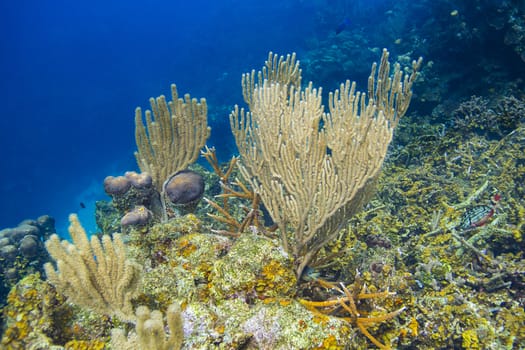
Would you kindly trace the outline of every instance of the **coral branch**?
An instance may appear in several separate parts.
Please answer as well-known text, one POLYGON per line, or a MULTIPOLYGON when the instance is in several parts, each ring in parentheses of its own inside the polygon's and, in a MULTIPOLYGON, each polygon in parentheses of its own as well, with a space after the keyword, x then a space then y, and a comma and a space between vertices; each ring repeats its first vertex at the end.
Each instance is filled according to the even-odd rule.
POLYGON ((155 99, 150 99, 151 110, 146 110, 144 124, 141 108, 137 108, 135 114, 135 133, 137 149, 135 155, 137 163, 142 172, 148 172, 152 177, 155 186, 160 193, 164 182, 171 175, 185 168, 196 160, 210 133, 210 129, 207 125, 207 106, 205 98, 199 101, 191 98, 189 94, 184 95, 184 99, 178 97, 176 85, 172 83, 171 88, 172 101, 167 102, 163 95, 155 99))
POLYGON ((255 84, 255 73, 244 74, 242 80, 243 94, 250 111, 246 112, 236 106, 230 117, 230 122, 241 156, 240 172, 259 196, 279 228, 283 247, 297 259, 297 276, 301 276, 303 269, 315 259, 318 251, 335 238, 341 226, 359 210, 371 197, 395 127, 408 108, 412 94, 411 89, 422 60, 412 62, 412 74, 404 74, 399 65, 395 65, 390 76, 389 52, 384 49, 379 66, 374 64, 369 78, 368 95, 357 91, 355 83, 346 82, 328 97, 329 112, 323 112, 321 89, 314 89, 311 83, 303 90, 300 85, 300 71, 294 55, 279 59, 271 53, 255 84))
POLYGON ((125 246, 119 234, 113 235, 113 240, 108 236, 103 236, 102 240, 93 235, 90 242, 76 215, 72 214, 70 218, 70 224, 69 231, 72 238, 73 244, 65 240, 61 241, 57 235, 52 235, 46 243, 46 247, 50 255, 56 260, 57 271, 51 263, 46 263, 44 267, 49 281, 54 285, 75 304, 88 308, 98 313, 116 316, 122 320, 129 321, 134 319, 131 300, 138 292, 141 274, 141 267, 127 258, 125 246))
POLYGON ((177 304, 173 304, 168 307, 167 314, 167 327, 170 332, 166 335, 162 312, 157 310, 151 311, 145 306, 137 307, 136 316, 137 321, 135 329, 135 334, 131 334, 126 337, 122 329, 112 329, 111 345, 114 349, 121 350, 177 350, 181 348, 184 334, 180 306, 177 304))

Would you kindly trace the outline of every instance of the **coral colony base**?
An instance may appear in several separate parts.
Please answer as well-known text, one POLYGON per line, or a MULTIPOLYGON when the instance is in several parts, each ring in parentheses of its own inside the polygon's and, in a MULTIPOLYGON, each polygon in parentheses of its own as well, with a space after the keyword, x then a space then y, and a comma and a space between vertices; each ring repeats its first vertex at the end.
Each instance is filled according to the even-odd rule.
POLYGON ((229 118, 240 154, 225 165, 219 164, 214 148, 203 148, 210 131, 206 124, 206 100, 179 99, 174 85, 170 103, 163 96, 150 100, 152 111, 136 112, 137 161, 142 172, 106 178, 104 188, 113 200, 98 203, 96 216, 101 235, 88 238, 75 214, 70 217, 72 242, 60 241, 49 217, 27 221, 15 228, 0 231, 0 241, 5 299, 2 347, 8 349, 360 349, 373 348, 440 349, 513 349, 525 345, 524 312, 525 269, 523 257, 525 158, 524 100, 508 97, 485 102, 466 101, 453 113, 458 122, 451 127, 430 124, 420 117, 405 118, 398 128, 394 144, 385 160, 393 131, 408 108, 421 60, 402 71, 398 65, 390 66, 386 49, 379 65, 372 66, 367 95, 356 92, 354 83, 347 82, 328 97, 328 113, 322 109, 320 90, 301 86, 301 71, 294 55, 283 57, 270 54, 262 71, 242 75, 243 93, 249 112, 236 107, 229 118), (213 172, 193 164, 201 151, 213 172))

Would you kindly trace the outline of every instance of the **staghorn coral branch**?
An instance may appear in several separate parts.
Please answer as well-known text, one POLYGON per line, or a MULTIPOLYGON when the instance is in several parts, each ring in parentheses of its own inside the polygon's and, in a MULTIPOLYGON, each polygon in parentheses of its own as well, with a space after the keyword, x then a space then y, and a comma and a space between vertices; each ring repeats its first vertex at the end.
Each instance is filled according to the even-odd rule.
POLYGON ((224 216, 214 215, 216 214, 207 213, 208 216, 216 220, 227 224, 234 227, 238 228, 241 226, 240 225, 234 217, 225 209, 221 207, 216 203, 206 198, 203 198, 206 202, 224 216))
POLYGON ((229 230, 213 230, 215 233, 232 237, 239 237, 242 232, 249 226, 254 226, 261 229, 261 224, 258 219, 260 198, 241 181, 237 178, 230 184, 229 179, 234 170, 239 157, 232 157, 225 173, 221 168, 218 163, 215 149, 206 147, 201 153, 210 164, 216 174, 220 179, 220 185, 223 193, 215 196, 217 198, 222 198, 223 202, 223 207, 216 203, 206 198, 203 199, 223 216, 208 213, 208 216, 215 220, 229 225, 229 230), (242 207, 247 214, 240 223, 229 211, 230 208, 229 199, 247 199, 251 200, 251 209, 242 207), (235 189, 233 186, 237 186, 240 190, 235 189))
POLYGON ((231 197, 236 198, 253 199, 254 197, 253 191, 251 191, 240 181, 236 178, 234 182, 232 182, 232 185, 238 186, 242 191, 238 191, 229 186, 222 182, 221 181, 220 185, 223 190, 225 192, 216 196, 218 198, 226 198, 231 197))
POLYGON ((51 263, 46 263, 44 266, 48 280, 62 293, 68 297, 73 303, 90 309, 101 314, 115 316, 125 321, 132 321, 134 318, 131 301, 138 293, 141 275, 141 267, 127 258, 125 247, 119 234, 113 235, 113 240, 108 236, 103 236, 102 240, 93 235, 90 242, 78 219, 77 215, 73 213, 70 217, 70 224, 69 231, 74 244, 65 241, 61 241, 57 235, 52 235, 46 242, 46 248, 57 264, 56 271, 51 263))
POLYGON ((318 279, 317 282, 322 286, 326 288, 333 289, 342 294, 343 296, 328 300, 322 301, 313 301, 300 299, 301 303, 313 312, 325 315, 332 315, 337 314, 337 316, 346 321, 357 326, 360 331, 364 335, 375 345, 381 349, 390 349, 390 346, 383 344, 374 337, 367 329, 369 325, 381 323, 387 321, 396 317, 405 310, 405 306, 392 312, 366 317, 362 317, 357 309, 356 300, 383 298, 396 294, 388 291, 373 293, 366 293, 363 286, 359 281, 355 283, 353 290, 350 290, 342 283, 338 286, 330 282, 323 281, 318 279), (340 310, 337 306, 341 307, 350 316, 340 316, 340 310))
POLYGON ((216 155, 216 151, 214 147, 210 148, 207 146, 205 146, 205 150, 201 152, 201 156, 203 156, 212 167, 214 171, 219 177, 222 183, 226 183, 231 175, 235 167, 235 165, 239 158, 235 156, 233 156, 228 165, 228 169, 224 172, 222 170, 219 165, 219 163, 216 155))

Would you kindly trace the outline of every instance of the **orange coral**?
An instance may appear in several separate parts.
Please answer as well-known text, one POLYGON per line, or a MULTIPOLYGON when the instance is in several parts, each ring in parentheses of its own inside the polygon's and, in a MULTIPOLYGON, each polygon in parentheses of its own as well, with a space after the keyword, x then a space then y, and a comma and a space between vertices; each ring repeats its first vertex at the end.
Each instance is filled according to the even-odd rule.
POLYGON ((380 342, 368 331, 367 327, 373 324, 381 323, 395 317, 401 313, 405 308, 403 307, 395 311, 389 313, 372 316, 362 317, 362 313, 358 311, 356 304, 357 300, 381 298, 387 297, 396 294, 387 291, 374 293, 366 293, 363 286, 359 285, 351 292, 344 284, 340 283, 340 288, 334 284, 321 280, 317 280, 322 286, 336 290, 344 296, 324 301, 311 301, 302 299, 299 301, 313 312, 328 315, 335 315, 357 326, 360 331, 375 345, 381 349, 390 349, 390 347, 380 342), (341 307, 350 316, 340 316, 341 307))

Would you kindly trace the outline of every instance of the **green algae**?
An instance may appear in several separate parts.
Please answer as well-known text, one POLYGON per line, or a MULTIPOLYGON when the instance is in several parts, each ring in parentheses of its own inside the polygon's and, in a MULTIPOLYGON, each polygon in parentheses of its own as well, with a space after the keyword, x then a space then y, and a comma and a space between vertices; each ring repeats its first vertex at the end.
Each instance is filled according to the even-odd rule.
POLYGON ((296 280, 291 260, 277 242, 266 237, 247 234, 240 237, 232 246, 228 254, 214 264, 210 276, 209 288, 211 296, 218 301, 234 297, 240 297, 250 299, 256 298, 260 299, 282 297, 292 297, 296 290, 296 280))

